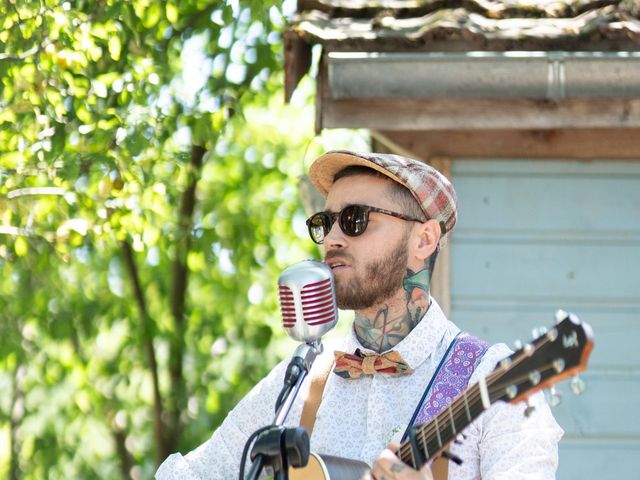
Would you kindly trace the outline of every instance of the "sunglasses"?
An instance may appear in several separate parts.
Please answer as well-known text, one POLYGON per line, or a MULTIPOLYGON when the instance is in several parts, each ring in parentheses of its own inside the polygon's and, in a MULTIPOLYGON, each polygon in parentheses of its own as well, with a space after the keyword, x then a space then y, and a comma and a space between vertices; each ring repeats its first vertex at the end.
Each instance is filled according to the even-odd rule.
POLYGON ((410 217, 402 214, 379 208, 365 205, 353 204, 355 205, 348 205, 339 212, 318 212, 307 219, 306 224, 311 238, 316 244, 323 244, 325 237, 329 232, 337 218, 341 229, 346 235, 354 237, 364 233, 368 225, 369 213, 374 212, 380 213, 408 221, 423 222, 423 220, 410 217))

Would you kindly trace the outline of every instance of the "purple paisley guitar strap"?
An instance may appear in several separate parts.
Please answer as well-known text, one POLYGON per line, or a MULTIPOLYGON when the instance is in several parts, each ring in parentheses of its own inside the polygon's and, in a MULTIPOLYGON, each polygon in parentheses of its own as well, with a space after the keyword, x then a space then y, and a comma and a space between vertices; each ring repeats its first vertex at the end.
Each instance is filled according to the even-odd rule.
POLYGON ((488 344, 483 340, 464 332, 459 332, 451 343, 437 368, 422 397, 402 438, 403 443, 407 438, 410 428, 414 425, 422 424, 427 422, 441 411, 465 390, 474 371, 488 348, 488 344))

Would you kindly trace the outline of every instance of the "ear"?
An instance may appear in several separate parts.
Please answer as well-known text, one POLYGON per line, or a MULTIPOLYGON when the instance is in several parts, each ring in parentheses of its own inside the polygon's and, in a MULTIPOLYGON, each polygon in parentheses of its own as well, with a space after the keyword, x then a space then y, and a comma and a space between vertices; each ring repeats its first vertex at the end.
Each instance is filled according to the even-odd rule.
POLYGON ((412 244, 414 246, 411 256, 422 263, 437 250, 441 234, 441 229, 437 220, 429 220, 415 226, 414 234, 412 244))

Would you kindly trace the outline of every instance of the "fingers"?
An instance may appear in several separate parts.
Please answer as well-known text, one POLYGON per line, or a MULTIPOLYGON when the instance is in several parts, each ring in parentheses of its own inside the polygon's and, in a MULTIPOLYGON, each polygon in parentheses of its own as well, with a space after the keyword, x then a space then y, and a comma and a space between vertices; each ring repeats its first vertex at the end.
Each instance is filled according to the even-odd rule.
POLYGON ((431 472, 427 466, 424 472, 419 472, 413 469, 398 459, 394 452, 397 451, 397 445, 391 445, 382 452, 372 467, 369 478, 364 478, 375 480, 432 480, 431 472))

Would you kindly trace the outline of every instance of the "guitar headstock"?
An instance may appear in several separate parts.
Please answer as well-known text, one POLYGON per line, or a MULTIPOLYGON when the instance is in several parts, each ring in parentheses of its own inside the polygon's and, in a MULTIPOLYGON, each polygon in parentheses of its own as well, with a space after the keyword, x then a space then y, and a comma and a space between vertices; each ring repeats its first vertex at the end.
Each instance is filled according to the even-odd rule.
POLYGON ((574 375, 586 369, 587 362, 593 347, 592 331, 589 325, 582 322, 574 314, 558 311, 556 315, 558 322, 553 328, 538 337, 531 343, 525 345, 510 356, 502 360, 487 378, 491 402, 502 400, 515 403, 525 399, 534 392, 551 386, 569 376, 574 375))

